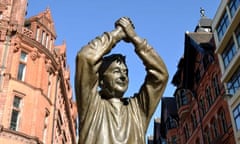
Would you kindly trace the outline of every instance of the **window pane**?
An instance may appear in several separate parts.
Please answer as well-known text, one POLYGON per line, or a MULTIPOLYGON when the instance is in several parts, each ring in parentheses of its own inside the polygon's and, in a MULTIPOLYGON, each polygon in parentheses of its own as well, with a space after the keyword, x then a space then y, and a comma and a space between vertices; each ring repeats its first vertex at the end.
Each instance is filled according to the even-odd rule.
POLYGON ((224 111, 222 110, 220 114, 220 118, 221 124, 222 127, 224 132, 228 131, 227 130, 227 125, 224 111))
POLYGON ((238 107, 233 111, 234 118, 237 117, 237 116, 239 112, 238 107))
POLYGON ((236 47, 232 40, 231 39, 229 46, 226 48, 225 49, 223 53, 222 52, 222 57, 224 64, 225 67, 227 67, 232 60, 235 55, 237 52, 236 47))
POLYGON ((233 111, 234 118, 237 131, 238 130, 240 130, 240 113, 239 108, 240 110, 240 105, 238 105, 233 111))
MULTIPOLYGON (((240 47, 240 25, 238 25, 238 28, 235 33, 236 33, 236 35, 238 47, 240 47)), ((240 0, 239 0, 239 1, 240 1, 240 0)))
POLYGON ((45 38, 45 31, 43 31, 42 34, 42 40, 41 42, 44 46, 45 38))
POLYGON ((27 53, 23 52, 21 52, 20 60, 23 62, 26 62, 27 60, 27 53))
POLYGON ((220 22, 217 28, 218 37, 219 41, 220 41, 225 33, 226 30, 229 24, 229 19, 226 11, 223 16, 220 21, 220 22))
POLYGON ((237 117, 235 120, 237 130, 240 130, 240 117, 237 117))
POLYGON ((15 108, 19 108, 20 106, 21 98, 16 96, 14 98, 13 105, 15 108))
POLYGON ((233 75, 227 84, 227 86, 229 93, 233 95, 239 90, 240 86, 240 66, 235 73, 233 75))
POLYGON ((0 19, 4 18, 3 17, 3 14, 1 10, 0 12, 0 19))
POLYGON ((229 7, 232 18, 233 17, 240 4, 240 0, 233 0, 229 3, 229 7))
POLYGON ((212 82, 213 80, 213 84, 214 90, 215 98, 220 94, 220 90, 218 80, 218 76, 216 75, 214 76, 212 82))
POLYGON ((237 36, 238 46, 240 46, 240 32, 237 36))
POLYGON ((217 122, 218 121, 214 120, 213 124, 214 134, 216 138, 218 135, 217 122))
POLYGON ((15 130, 17 129, 17 123, 19 115, 19 112, 15 110, 14 111, 13 109, 12 114, 10 125, 10 129, 15 130))
POLYGON ((37 27, 36 37, 36 41, 39 41, 39 37, 40 29, 41 28, 37 27))
POLYGON ((181 90, 181 94, 180 92, 181 96, 181 100, 183 106, 184 105, 188 104, 188 100, 187 93, 185 90, 181 90))
POLYGON ((18 80, 24 80, 25 66, 25 64, 20 63, 19 66, 18 73, 18 77, 17 75, 18 80))

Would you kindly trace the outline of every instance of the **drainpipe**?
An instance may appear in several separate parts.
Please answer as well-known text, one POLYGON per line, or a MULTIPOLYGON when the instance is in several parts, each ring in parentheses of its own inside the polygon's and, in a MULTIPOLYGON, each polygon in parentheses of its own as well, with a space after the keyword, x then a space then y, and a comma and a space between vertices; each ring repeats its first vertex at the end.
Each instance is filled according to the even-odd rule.
POLYGON ((6 69, 6 65, 5 65, 7 57, 8 50, 9 46, 8 48, 10 40, 10 33, 8 30, 6 37, 6 41, 4 51, 3 59, 2 60, 2 64, 0 68, 1 69, 0 80, 0 92, 2 89, 2 85, 4 70, 6 69))

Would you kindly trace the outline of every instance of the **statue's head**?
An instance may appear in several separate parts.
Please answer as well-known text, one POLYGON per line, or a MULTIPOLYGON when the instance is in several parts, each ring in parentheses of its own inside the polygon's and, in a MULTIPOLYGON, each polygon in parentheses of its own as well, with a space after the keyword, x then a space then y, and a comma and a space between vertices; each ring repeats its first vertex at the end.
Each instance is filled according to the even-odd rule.
POLYGON ((99 86, 101 89, 101 96, 105 98, 112 98, 114 97, 119 98, 123 97, 123 96, 126 91, 127 90, 129 81, 128 76, 128 71, 127 66, 125 60, 125 56, 124 56, 120 54, 113 54, 103 58, 102 63, 99 69, 99 86))

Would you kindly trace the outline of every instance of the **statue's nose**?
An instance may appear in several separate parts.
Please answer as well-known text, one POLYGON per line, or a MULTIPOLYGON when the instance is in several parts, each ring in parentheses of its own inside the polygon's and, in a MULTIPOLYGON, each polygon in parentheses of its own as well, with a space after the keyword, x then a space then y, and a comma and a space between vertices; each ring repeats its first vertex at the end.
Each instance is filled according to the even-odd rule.
POLYGON ((126 79, 126 76, 123 75, 119 78, 123 81, 127 80, 126 79))
POLYGON ((127 79, 127 75, 123 73, 122 72, 120 77, 121 81, 126 81, 127 79))

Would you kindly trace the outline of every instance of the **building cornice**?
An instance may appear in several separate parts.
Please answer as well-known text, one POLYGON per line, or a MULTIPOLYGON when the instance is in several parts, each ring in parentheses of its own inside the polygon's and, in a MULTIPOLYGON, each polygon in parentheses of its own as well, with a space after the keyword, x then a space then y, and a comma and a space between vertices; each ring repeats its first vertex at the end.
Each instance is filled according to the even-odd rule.
POLYGON ((18 33, 17 35, 20 40, 19 39, 19 44, 20 48, 21 46, 25 47, 24 46, 22 43, 26 44, 27 46, 31 46, 33 48, 32 51, 34 50, 34 48, 41 53, 42 53, 47 57, 45 58, 50 60, 52 65, 53 71, 58 71, 60 69, 60 65, 57 61, 57 59, 55 59, 54 54, 49 51, 50 50, 45 47, 40 43, 27 36, 23 35, 25 34, 18 33))

